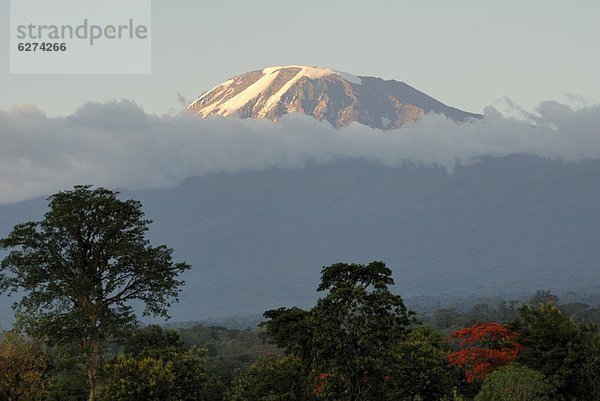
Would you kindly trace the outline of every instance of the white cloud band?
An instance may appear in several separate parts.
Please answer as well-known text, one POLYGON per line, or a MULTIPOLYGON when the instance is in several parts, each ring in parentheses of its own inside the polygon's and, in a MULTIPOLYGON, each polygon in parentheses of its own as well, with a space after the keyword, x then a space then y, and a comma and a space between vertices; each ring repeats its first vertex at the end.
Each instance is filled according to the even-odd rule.
POLYGON ((428 115, 419 122, 394 131, 382 132, 357 124, 338 130, 303 115, 288 116, 275 123, 265 120, 222 118, 201 119, 185 115, 156 116, 148 114, 129 101, 103 103, 88 103, 70 116, 49 118, 33 106, 20 106, 0 113, 0 203, 11 203, 49 194, 76 184, 90 184, 130 189, 142 189, 172 186, 186 178, 220 172, 300 167, 310 162, 321 163, 342 159, 357 158, 393 166, 408 163, 443 166, 451 171, 457 163, 471 163, 482 157, 496 157, 514 154, 525 154, 572 162, 600 158, 600 105, 584 106, 576 109, 554 101, 541 103, 535 115, 512 107, 517 118, 506 118, 493 107, 486 108, 483 119, 458 125, 440 115, 428 115))

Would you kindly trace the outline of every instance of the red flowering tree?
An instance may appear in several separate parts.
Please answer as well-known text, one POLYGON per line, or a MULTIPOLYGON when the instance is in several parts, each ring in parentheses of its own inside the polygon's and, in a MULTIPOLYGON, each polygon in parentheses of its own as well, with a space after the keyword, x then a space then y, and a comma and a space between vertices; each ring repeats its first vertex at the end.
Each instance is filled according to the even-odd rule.
POLYGON ((487 375, 502 366, 514 361, 522 350, 522 346, 517 341, 517 333, 500 324, 493 322, 485 322, 487 323, 478 324, 456 331, 451 334, 452 339, 458 340, 458 346, 459 350, 449 355, 449 360, 450 364, 466 370, 467 382, 472 382, 478 380, 484 380, 487 375))

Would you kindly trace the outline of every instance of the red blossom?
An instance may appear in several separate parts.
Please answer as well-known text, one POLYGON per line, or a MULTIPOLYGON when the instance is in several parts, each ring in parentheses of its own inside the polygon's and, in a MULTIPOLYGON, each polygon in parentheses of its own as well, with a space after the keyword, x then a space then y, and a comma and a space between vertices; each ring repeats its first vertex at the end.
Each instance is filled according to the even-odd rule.
POLYGON ((451 338, 459 340, 458 346, 460 349, 449 356, 449 360, 450 364, 466 370, 467 382, 472 382, 476 380, 483 380, 487 375, 495 370, 499 367, 507 364, 513 361, 517 358, 523 347, 517 341, 517 334, 501 324, 490 322, 486 323, 478 324, 453 332, 451 338))
POLYGON ((330 376, 326 373, 321 373, 317 375, 316 382, 313 388, 313 393, 318 396, 320 396, 324 393, 326 386, 327 382, 326 384, 327 377, 330 376))

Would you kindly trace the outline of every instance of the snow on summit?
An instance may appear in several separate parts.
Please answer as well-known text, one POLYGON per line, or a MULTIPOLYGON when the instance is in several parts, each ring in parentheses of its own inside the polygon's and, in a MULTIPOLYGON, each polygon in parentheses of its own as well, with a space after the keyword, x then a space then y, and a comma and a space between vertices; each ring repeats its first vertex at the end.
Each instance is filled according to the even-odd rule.
MULTIPOLYGON (((277 66, 264 68, 261 77, 242 91, 229 98, 224 98, 222 102, 215 102, 198 114, 205 116, 213 113, 225 116, 234 114, 241 108, 252 100, 262 96, 266 97, 266 101, 264 106, 259 114, 265 114, 280 101, 282 96, 295 84, 302 78, 306 78, 314 80, 329 76, 334 74, 354 84, 361 84, 361 79, 350 74, 338 72, 330 69, 320 67, 300 66, 277 66), (265 96, 265 93, 271 88, 273 83, 283 71, 291 71, 295 71, 294 76, 290 79, 275 93, 270 92, 265 96)), ((195 104, 214 92, 218 93, 225 90, 234 83, 235 78, 223 83, 203 95, 188 107, 188 109, 192 108, 195 104)))
POLYGON ((360 78, 357 77, 350 74, 340 72, 326 68, 321 67, 301 66, 279 66, 275 67, 268 67, 262 70, 264 74, 268 74, 277 73, 283 69, 298 69, 300 70, 295 77, 300 78, 304 76, 313 79, 317 79, 326 76, 334 74, 338 75, 346 79, 344 76, 350 78, 349 81, 352 80, 356 83, 360 84, 360 78))
POLYGON ((354 121, 377 128, 384 129, 398 128, 404 123, 417 120, 425 113, 433 112, 446 114, 450 118, 460 121, 478 116, 448 107, 402 82, 394 81, 385 81, 379 78, 361 77, 327 68, 310 66, 291 65, 270 67, 237 76, 217 86, 203 94, 187 107, 188 112, 201 117, 209 117, 215 115, 227 116, 236 115, 242 118, 266 118, 276 121, 284 115, 299 112, 313 117, 319 120, 326 120, 336 127, 343 127, 354 121))

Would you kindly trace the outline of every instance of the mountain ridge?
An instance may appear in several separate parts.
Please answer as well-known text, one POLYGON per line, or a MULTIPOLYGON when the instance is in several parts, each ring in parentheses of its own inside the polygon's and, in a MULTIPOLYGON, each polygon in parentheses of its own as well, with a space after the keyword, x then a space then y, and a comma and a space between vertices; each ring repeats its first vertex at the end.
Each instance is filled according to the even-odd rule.
MULTIPOLYGON (((523 155, 483 159, 477 163, 458 166, 452 174, 441 168, 408 165, 393 167, 360 160, 346 160, 294 169, 273 168, 264 170, 212 174, 187 180, 176 187, 150 190, 122 190, 122 199, 140 200, 147 217, 154 221, 148 235, 153 244, 166 244, 175 249, 175 260, 188 262, 194 267, 182 276, 186 283, 178 304, 173 306, 171 313, 175 321, 221 316, 256 314, 282 306, 308 307, 314 303, 322 267, 336 262, 368 263, 373 260, 384 260, 394 272, 397 291, 406 297, 448 295, 452 296, 501 294, 506 298, 548 287, 555 292, 587 289, 600 283, 600 249, 597 245, 600 229, 600 186, 596 185, 600 164, 598 160, 570 163, 523 155)), ((48 201, 40 199, 11 205, 0 205, 0 237, 7 235, 15 224, 42 219, 48 201)), ((0 298, 0 305, 9 305, 14 299, 0 298)), ((0 323, 9 310, 0 307, 0 323)))
POLYGON ((186 108, 187 112, 204 118, 216 115, 225 116, 237 115, 242 118, 264 118, 276 121, 285 115, 299 112, 313 117, 321 121, 327 121, 337 128, 341 128, 355 122, 379 129, 396 129, 407 123, 418 121, 424 114, 433 113, 442 114, 458 123, 482 117, 481 115, 463 111, 445 104, 403 82, 367 76, 357 76, 328 68, 293 65, 289 66, 268 67, 262 70, 251 71, 232 78, 203 93, 186 108))

